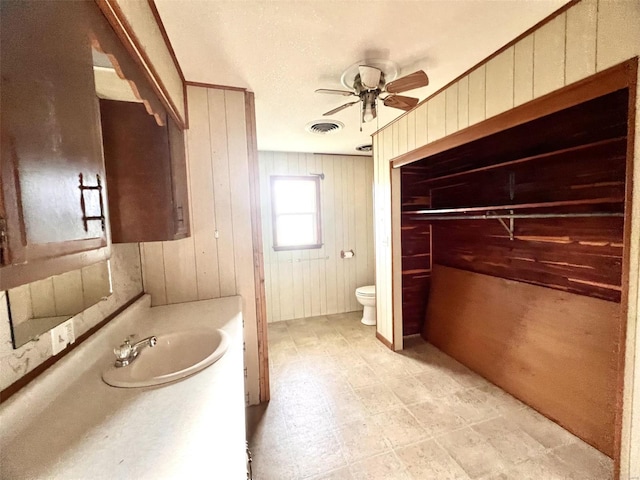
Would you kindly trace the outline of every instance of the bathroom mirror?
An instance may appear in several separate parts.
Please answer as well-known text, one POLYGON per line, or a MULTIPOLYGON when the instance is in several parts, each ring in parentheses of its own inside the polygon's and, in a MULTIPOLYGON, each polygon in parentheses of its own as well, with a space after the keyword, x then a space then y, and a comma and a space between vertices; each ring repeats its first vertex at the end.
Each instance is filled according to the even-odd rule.
POLYGON ((109 296, 112 292, 110 266, 108 260, 86 267, 8 290, 6 294, 14 348, 18 348, 28 342, 36 339, 56 326, 109 296))

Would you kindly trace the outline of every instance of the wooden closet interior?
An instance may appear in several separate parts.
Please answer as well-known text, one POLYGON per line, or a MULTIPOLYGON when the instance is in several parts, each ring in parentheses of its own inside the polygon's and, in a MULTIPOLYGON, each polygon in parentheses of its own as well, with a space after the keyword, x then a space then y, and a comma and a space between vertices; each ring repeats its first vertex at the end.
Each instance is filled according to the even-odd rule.
POLYGON ((519 107, 497 119, 468 128, 477 130, 471 141, 445 139, 431 147, 423 147, 423 152, 433 152, 414 162, 393 162, 401 171, 401 226, 403 335, 418 335, 608 455, 615 456, 619 425, 626 317, 625 290, 630 209, 633 138, 635 86, 608 80, 626 69, 635 69, 635 65, 624 65, 552 94, 564 108, 543 110, 554 103, 551 98, 519 107))

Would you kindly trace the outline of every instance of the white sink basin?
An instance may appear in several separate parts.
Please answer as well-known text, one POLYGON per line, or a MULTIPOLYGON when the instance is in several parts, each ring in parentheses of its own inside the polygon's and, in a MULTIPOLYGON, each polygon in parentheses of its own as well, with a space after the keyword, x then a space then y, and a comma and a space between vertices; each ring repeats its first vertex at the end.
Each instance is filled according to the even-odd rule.
POLYGON ((157 344, 153 347, 144 347, 140 352, 137 358, 128 366, 118 368, 112 365, 104 371, 102 377, 105 382, 111 386, 128 388, 158 385, 178 380, 198 372, 214 363, 224 355, 228 347, 229 342, 227 333, 218 329, 211 329, 201 328, 188 331, 157 335, 157 344))

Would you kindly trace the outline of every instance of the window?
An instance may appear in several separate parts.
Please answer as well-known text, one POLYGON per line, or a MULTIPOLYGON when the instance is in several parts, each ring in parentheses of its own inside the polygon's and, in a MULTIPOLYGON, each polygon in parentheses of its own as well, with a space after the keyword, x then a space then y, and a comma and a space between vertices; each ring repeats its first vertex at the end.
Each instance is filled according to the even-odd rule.
POLYGON ((322 247, 321 234, 320 203, 320 185, 318 176, 271 176, 272 215, 273 219, 273 250, 285 250, 318 248, 322 247))

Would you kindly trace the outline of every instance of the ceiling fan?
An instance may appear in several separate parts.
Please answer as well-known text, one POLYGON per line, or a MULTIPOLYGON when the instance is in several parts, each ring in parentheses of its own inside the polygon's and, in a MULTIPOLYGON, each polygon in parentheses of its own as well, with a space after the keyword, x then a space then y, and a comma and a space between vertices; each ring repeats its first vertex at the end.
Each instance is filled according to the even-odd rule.
POLYGON ((316 93, 330 94, 346 96, 356 96, 360 99, 342 105, 323 114, 323 116, 330 116, 360 102, 361 106, 361 122, 369 122, 377 117, 377 101, 379 97, 385 106, 396 108, 407 111, 416 106, 420 102, 418 98, 399 95, 401 93, 428 85, 429 81, 425 72, 421 70, 392 81, 386 84, 384 70, 370 65, 362 64, 357 66, 357 72, 353 81, 352 90, 317 89, 316 93), (385 98, 380 96, 386 94, 385 98))

